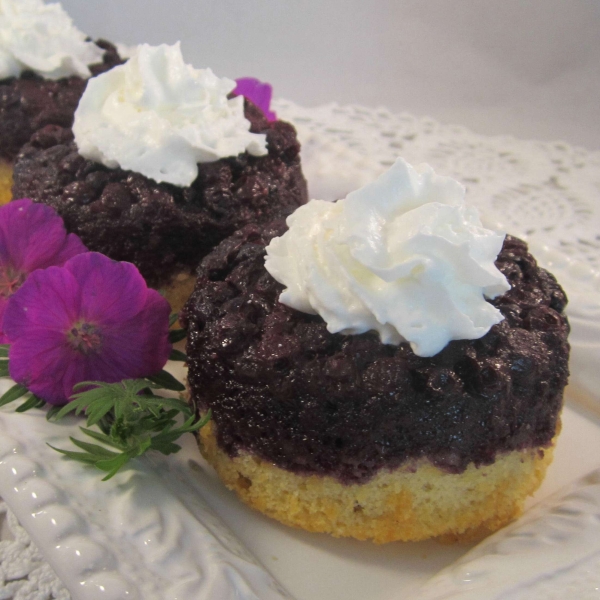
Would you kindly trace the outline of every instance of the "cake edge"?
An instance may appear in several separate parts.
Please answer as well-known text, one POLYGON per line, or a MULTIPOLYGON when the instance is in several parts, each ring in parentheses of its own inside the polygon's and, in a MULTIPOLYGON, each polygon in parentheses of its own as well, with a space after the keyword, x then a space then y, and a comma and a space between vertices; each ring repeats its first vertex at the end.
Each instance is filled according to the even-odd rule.
POLYGON ((199 444, 202 455, 213 467, 226 486, 246 504, 283 524, 313 532, 329 533, 335 537, 350 537, 382 544, 394 541, 418 541, 435 538, 447 543, 476 541, 503 527, 522 514, 525 500, 538 489, 552 460, 555 440, 560 430, 560 419, 555 436, 550 446, 513 451, 500 455, 493 464, 478 467, 471 463, 463 473, 453 474, 439 469, 424 457, 392 471, 382 470, 366 483, 346 485, 329 476, 297 475, 249 453, 241 453, 232 458, 218 446, 213 421, 199 431, 199 444))

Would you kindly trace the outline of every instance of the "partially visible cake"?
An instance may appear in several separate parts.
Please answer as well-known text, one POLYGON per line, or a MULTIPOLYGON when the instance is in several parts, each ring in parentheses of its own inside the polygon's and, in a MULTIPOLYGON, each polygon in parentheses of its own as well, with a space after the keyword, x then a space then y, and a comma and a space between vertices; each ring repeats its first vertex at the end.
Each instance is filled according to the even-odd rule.
MULTIPOLYGON (((349 259, 343 245, 333 250, 327 243, 336 232, 325 228, 317 251, 325 262, 290 265, 286 272, 294 282, 281 285, 265 268, 266 249, 287 232, 281 220, 266 227, 248 226, 221 243, 199 266, 197 286, 184 311, 188 332, 189 382, 192 400, 201 413, 212 410, 212 421, 200 434, 201 450, 228 487, 249 505, 284 523, 304 529, 382 542, 431 538, 469 539, 497 529, 520 514, 525 498, 537 489, 551 460, 568 374, 568 323, 564 314, 566 296, 552 275, 537 265, 524 242, 507 235, 493 266, 480 260, 481 271, 458 260, 455 271, 467 270, 499 292, 485 301, 497 314, 495 324, 470 339, 452 339, 440 348, 426 345, 433 337, 418 337, 429 323, 413 321, 418 342, 391 340, 382 344, 386 322, 381 321, 382 332, 339 330, 333 319, 291 308, 279 300, 297 293, 304 275, 327 285, 348 267, 350 287, 369 281, 375 293, 389 294, 382 282, 349 259), (337 252, 341 262, 327 274, 323 269, 329 252, 337 252), (503 275, 511 289, 502 286, 503 275), (498 268, 500 279, 490 271, 498 268)), ((381 260, 381 276, 405 263, 415 270, 412 285, 434 276, 447 284, 449 267, 428 269, 437 259, 431 255, 420 262, 405 251, 412 246, 425 251, 437 244, 441 260, 455 252, 439 241, 456 237, 455 251, 468 242, 453 222, 444 218, 438 226, 413 224, 406 246, 396 250, 397 261, 381 260)), ((403 229, 387 239, 382 214, 399 208, 384 202, 362 222, 388 244, 402 243, 403 229)), ((312 299, 344 303, 345 293, 331 287, 312 288, 312 299)), ((298 244, 287 238, 276 250, 287 244, 304 257, 313 253, 314 238, 298 244)), ((367 195, 369 207, 376 205, 384 186, 375 182, 367 195)), ((467 253, 479 258, 498 242, 490 238, 483 250, 472 245, 467 253)), ((288 219, 292 230, 307 214, 312 202, 288 219)), ((370 245, 354 245, 355 254, 368 253, 380 243, 372 237, 370 245)), ((395 191, 401 193, 421 185, 396 180, 395 191)), ((359 300, 348 308, 359 330, 359 300)), ((398 310, 416 314, 427 299, 398 310)), ((324 203, 320 224, 330 219, 331 211, 324 203)), ((350 239, 359 240, 347 222, 343 233, 350 239)), ((441 316, 436 328, 455 327, 441 316)), ((458 303, 469 302, 466 292, 457 293, 458 303)), ((452 293, 441 304, 451 310, 452 293)), ((457 203, 449 194, 439 202, 457 203)))
POLYGON ((0 5, 0 204, 10 200, 12 180, 12 165, 20 149, 30 138, 35 131, 48 124, 70 127, 73 122, 73 116, 89 77, 105 71, 122 62, 116 48, 111 44, 102 40, 96 42, 88 41, 82 33, 77 30, 59 4, 45 4, 40 0, 1 0, 0 5))
POLYGON ((76 233, 89 248, 114 258, 134 263, 151 286, 164 289, 175 309, 181 306, 193 288, 194 272, 201 258, 223 239, 248 223, 264 223, 290 214, 307 200, 306 183, 301 171, 298 142, 293 126, 282 121, 269 122, 261 111, 243 97, 227 98, 236 82, 216 78, 209 70, 200 71, 183 64, 178 46, 153 48, 143 46, 140 57, 92 81, 77 113, 86 113, 81 127, 104 135, 86 154, 69 128, 50 126, 38 131, 21 151, 15 166, 13 191, 16 197, 28 197, 53 206, 63 218, 68 231, 76 233), (137 89, 130 90, 130 71, 135 68, 150 85, 162 80, 165 87, 164 97, 181 97, 181 108, 163 107, 161 92, 148 91, 149 105, 133 109, 126 101, 112 123, 89 118, 97 102, 109 101, 116 85, 137 102, 137 89), (141 142, 156 135, 163 137, 147 150, 141 142), (120 143, 123 158, 111 158, 107 153, 120 143), (140 123, 131 124, 130 111, 141 114, 140 123), (162 69, 162 58, 169 63, 170 79, 162 69), (145 119, 149 119, 154 125, 144 134, 145 119), (187 143, 200 138, 199 148, 187 143), (204 113, 212 120, 207 124, 202 121, 204 113))

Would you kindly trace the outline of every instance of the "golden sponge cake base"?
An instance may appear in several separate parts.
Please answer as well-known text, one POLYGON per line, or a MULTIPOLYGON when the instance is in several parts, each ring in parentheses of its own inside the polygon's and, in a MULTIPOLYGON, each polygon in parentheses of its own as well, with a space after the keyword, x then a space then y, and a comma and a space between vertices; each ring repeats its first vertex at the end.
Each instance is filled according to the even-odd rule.
POLYGON ((502 527, 521 514, 525 499, 538 488, 552 459, 553 448, 516 451, 500 455, 492 465, 477 467, 471 464, 462 474, 449 474, 423 459, 392 471, 381 471, 365 484, 345 485, 330 477, 297 475, 249 454, 242 454, 232 458, 218 446, 215 435, 215 424, 211 422, 200 431, 200 450, 228 488, 234 491, 246 504, 287 525, 315 532, 325 532, 337 537, 350 537, 382 543, 397 541, 416 541, 436 537, 449 542, 478 539, 502 527))
POLYGON ((13 170, 12 164, 0 159, 0 205, 3 205, 9 202, 12 198, 13 170))
POLYGON ((161 291, 171 306, 171 311, 179 313, 190 296, 192 294, 196 280, 195 274, 193 274, 182 272, 174 277, 171 283, 161 291))

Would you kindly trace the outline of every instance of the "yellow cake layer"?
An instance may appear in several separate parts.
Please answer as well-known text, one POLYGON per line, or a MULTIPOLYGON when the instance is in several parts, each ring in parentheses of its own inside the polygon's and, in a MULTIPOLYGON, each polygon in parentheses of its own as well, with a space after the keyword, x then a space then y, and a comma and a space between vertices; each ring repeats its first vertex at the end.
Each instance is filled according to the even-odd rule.
POLYGON ((171 311, 179 313, 194 289, 196 278, 195 274, 185 273, 180 273, 175 277, 170 285, 162 289, 164 296, 171 305, 171 311))
POLYGON ((424 458, 393 471, 383 470, 365 484, 345 485, 328 476, 302 476, 285 470, 249 454, 242 454, 232 459, 217 444, 214 429, 213 421, 200 431, 200 449, 229 489, 233 490, 246 504, 287 525, 315 532, 325 532, 337 537, 350 537, 382 543, 394 541, 416 541, 436 537, 446 541, 466 541, 479 538, 502 527, 521 514, 525 499, 538 488, 552 459, 553 448, 516 451, 500 455, 492 465, 477 467, 472 464, 461 474, 451 474, 438 468, 424 458))
POLYGON ((3 160, 0 160, 0 205, 3 205, 9 202, 12 198, 13 170, 12 164, 9 163, 3 160))

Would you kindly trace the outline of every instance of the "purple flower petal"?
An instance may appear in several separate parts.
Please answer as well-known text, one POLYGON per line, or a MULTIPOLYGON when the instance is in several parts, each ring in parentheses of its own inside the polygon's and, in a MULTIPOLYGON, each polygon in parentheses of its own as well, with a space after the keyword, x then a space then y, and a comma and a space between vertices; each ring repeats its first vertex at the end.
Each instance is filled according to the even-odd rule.
POLYGON ((235 95, 242 95, 249 100, 255 105, 260 108, 270 122, 277 120, 276 113, 270 110, 270 105, 272 97, 272 86, 268 83, 262 82, 258 79, 247 77, 236 79, 237 85, 233 92, 235 95))
POLYGON ((46 263, 34 268, 46 268, 53 265, 62 266, 70 259, 79 254, 87 253, 88 250, 79 237, 75 234, 70 233, 66 237, 62 245, 53 257, 50 257, 46 263))
POLYGON ((94 252, 90 252, 85 254, 79 255, 65 263, 65 269, 71 272, 81 289, 81 295, 84 300, 81 311, 79 316, 88 322, 105 323, 110 322, 121 323, 135 316, 144 306, 147 290, 145 281, 135 266, 131 263, 114 261, 102 254, 94 252), (114 290, 120 290, 117 295, 114 290))
POLYGON ((52 267, 32 273, 19 290, 9 298, 6 308, 3 325, 4 332, 11 342, 16 342, 22 337, 30 337, 33 331, 42 330, 65 332, 76 321, 80 312, 80 298, 79 285, 71 273, 62 267, 52 267))
POLYGON ((37 330, 34 335, 20 338, 18 343, 13 344, 10 349, 10 357, 9 366, 11 378, 25 386, 32 392, 52 404, 64 404, 66 400, 63 380, 66 372, 75 357, 66 345, 64 335, 58 332, 37 330))
POLYGON ((65 370, 61 381, 62 385, 60 398, 57 398, 56 404, 63 404, 70 399, 75 391, 73 388, 78 383, 85 381, 104 381, 108 383, 113 383, 121 380, 125 377, 111 378, 109 373, 105 374, 98 367, 98 357, 93 355, 84 355, 77 352, 73 352, 65 370))
POLYGON ((77 236, 67 233, 62 220, 53 208, 25 199, 12 201, 0 208, 0 260, 2 265, 9 265, 18 271, 29 273, 38 268, 45 268, 52 265, 62 266, 66 260, 88 250, 77 236))
POLYGON ((72 234, 67 234, 62 220, 52 208, 42 204, 37 204, 28 199, 14 200, 0 208, 0 327, 0 343, 8 343, 8 337, 4 332, 2 324, 7 300, 22 284, 31 272, 54 265, 61 266, 69 259, 79 254, 87 252, 86 248, 78 237, 72 234))
POLYGON ((157 291, 148 289, 144 280, 133 265, 113 261, 96 252, 76 255, 62 267, 52 267, 34 272, 8 301, 4 320, 5 332, 12 344, 9 355, 11 376, 40 397, 53 404, 65 404, 72 395, 74 385, 86 380, 98 380, 112 383, 126 378, 143 377, 158 372, 167 361, 171 348, 168 338, 170 305, 157 291))
POLYGON ((129 377, 138 377, 157 372, 162 368, 168 359, 172 346, 168 341, 170 305, 157 291, 149 289, 144 308, 131 319, 116 326, 104 328, 105 356, 114 361, 114 370, 120 366, 127 371, 129 377))
MULTIPOLYGON (((7 304, 7 299, 1 296, 0 297, 0 323, 3 323, 5 313, 7 304)), ((3 330, 0 330, 0 344, 9 344, 9 338, 5 334, 3 330)))

